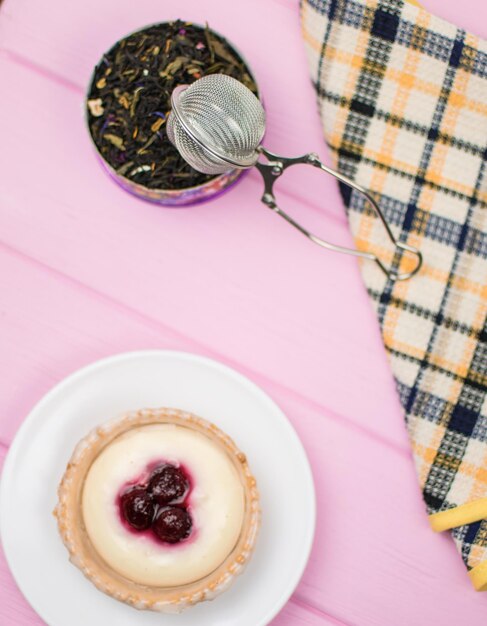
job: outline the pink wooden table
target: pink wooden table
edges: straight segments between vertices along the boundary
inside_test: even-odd
[[[274,626],[429,626],[484,625],[487,618],[487,595],[474,593],[450,538],[431,533],[417,485],[400,409],[375,320],[354,259],[318,250],[257,202],[261,189],[258,173],[251,173],[229,194],[189,210],[169,210],[139,201],[121,191],[99,168],[83,124],[82,97],[92,68],[103,51],[122,35],[146,24],[177,17],[210,24],[235,42],[256,69],[268,112],[267,146],[289,154],[325,150],[300,36],[297,0],[143,0],[85,0],[81,2],[6,0],[0,8],[0,411],[0,463],[24,417],[49,388],[75,369],[115,352],[145,348],[168,348],[190,351],[216,358],[249,376],[281,405],[300,434],[310,458],[317,486],[318,522],[315,544],[307,570],[290,602],[273,622]],[[285,199],[308,224],[338,243],[351,243],[335,183],[316,172],[300,172],[283,181]],[[2,556],[0,563],[0,626],[43,624],[19,593]],[[424,0],[429,9],[486,37],[487,10],[485,0],[464,0],[460,3]]]

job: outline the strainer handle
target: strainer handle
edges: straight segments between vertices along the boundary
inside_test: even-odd
[[[299,157],[291,158],[279,156],[268,151],[262,146],[257,150],[266,158],[267,162],[258,161],[255,166],[260,172],[264,181],[264,193],[261,199],[263,203],[284,219],[312,241],[323,248],[367,259],[375,262],[389,279],[393,281],[407,280],[416,274],[422,266],[422,254],[417,248],[396,240],[384,216],[377,203],[367,190],[350,179],[325,165],[316,154],[310,153]],[[396,248],[410,253],[416,257],[417,261],[415,267],[409,272],[400,273],[393,269],[388,269],[376,254],[336,245],[328,242],[313,234],[297,222],[277,205],[276,199],[273,190],[274,183],[288,167],[297,164],[307,164],[316,167],[333,176],[343,183],[361,193],[372,207],[380,219],[390,240]]]

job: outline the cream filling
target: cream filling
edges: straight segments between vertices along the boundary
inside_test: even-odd
[[[241,533],[245,504],[242,482],[232,461],[224,449],[200,432],[187,427],[170,424],[155,424],[135,428],[120,436],[105,448],[92,464],[85,481],[82,497],[82,509],[86,530],[97,552],[116,572],[137,583],[164,587],[181,585],[196,581],[214,571],[232,551]],[[146,533],[139,534],[130,532],[122,524],[116,500],[118,492],[123,485],[144,473],[148,463],[160,460],[183,466],[191,473],[194,485],[189,500],[194,529],[188,540],[172,545],[159,543]]]

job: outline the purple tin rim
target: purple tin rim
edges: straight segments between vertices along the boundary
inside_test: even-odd
[[[99,161],[103,168],[109,175],[121,188],[135,196],[144,200],[167,207],[176,207],[187,206],[207,201],[220,195],[235,185],[247,171],[236,169],[230,170],[200,185],[181,189],[152,189],[136,183],[117,173],[114,169],[104,158],[92,137],[89,125],[87,101],[89,93],[86,93],[84,103],[85,111],[84,115],[89,137],[97,155]],[[246,59],[236,47],[225,37],[213,29],[209,29],[216,35],[226,42],[242,61],[257,87],[257,94],[262,103],[259,86],[252,70]],[[110,49],[121,40],[146,29],[155,26],[170,23],[166,21],[154,23],[133,31],[122,37],[113,44]],[[88,84],[92,84],[96,69],[95,65]],[[191,21],[192,25],[203,29],[204,26]]]

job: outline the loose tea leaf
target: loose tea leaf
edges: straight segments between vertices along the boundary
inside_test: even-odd
[[[167,117],[171,109],[170,97],[174,88],[181,84],[189,84],[203,76],[216,73],[226,74],[240,80],[257,95],[257,87],[247,66],[228,42],[209,29],[178,20],[148,27],[117,42],[96,67],[87,98],[88,124],[93,139],[101,155],[121,176],[152,189],[182,189],[200,185],[214,178],[196,171],[187,164],[168,140],[165,129]]]
[[[180,56],[173,60],[158,74],[162,77],[172,77],[187,64],[190,59],[188,57]]]
[[[151,131],[155,133],[158,131],[165,122],[165,119],[161,118],[159,118],[152,124],[151,129]]]
[[[122,138],[110,133],[106,133],[104,136],[104,139],[109,141],[110,142],[115,146],[121,150],[125,150],[125,147]]]
[[[103,102],[101,98],[97,98],[97,99],[88,100],[87,103],[88,108],[91,114],[95,117],[99,117],[104,114]]]

